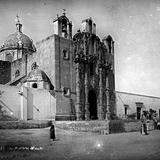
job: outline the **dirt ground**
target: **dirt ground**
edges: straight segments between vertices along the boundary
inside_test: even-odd
[[[160,130],[149,131],[149,135],[144,136],[137,132],[126,133],[105,135],[99,135],[95,133],[89,133],[69,131],[64,130],[56,128],[56,140],[54,141],[50,140],[49,135],[49,128],[45,128],[41,129],[18,129],[14,130],[12,129],[0,130],[0,160],[4,159],[7,160],[15,159],[16,160],[55,160],[88,160],[128,160],[132,159],[137,160],[160,160]]]

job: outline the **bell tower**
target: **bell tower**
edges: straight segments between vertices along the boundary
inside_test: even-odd
[[[53,60],[54,66],[54,71],[53,76],[55,80],[54,81],[54,85],[56,93],[56,120],[68,120],[75,119],[75,116],[73,110],[72,111],[73,100],[75,96],[75,86],[74,75],[73,63],[72,58],[73,60],[72,41],[72,24],[70,20],[66,17],[65,8],[61,16],[57,16],[53,22],[54,32],[53,38],[54,37],[52,44],[54,52],[52,52],[54,57],[54,62]]]
[[[58,17],[60,16],[57,14],[57,18],[53,21],[54,27],[54,34],[58,35],[65,38],[70,39],[72,38],[72,22],[70,21],[69,20],[66,16],[66,11],[67,10],[63,9],[63,13],[62,16]]]

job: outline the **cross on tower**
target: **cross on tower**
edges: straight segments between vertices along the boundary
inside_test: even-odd
[[[16,18],[16,22],[19,23],[20,23],[19,17],[17,13]]]
[[[65,17],[66,13],[66,9],[63,9],[63,14]]]

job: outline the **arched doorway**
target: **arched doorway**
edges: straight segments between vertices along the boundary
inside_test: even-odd
[[[89,93],[88,99],[89,105],[90,119],[93,120],[97,119],[97,97],[94,91],[92,90],[90,90]]]

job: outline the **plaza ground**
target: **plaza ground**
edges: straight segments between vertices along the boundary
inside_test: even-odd
[[[82,132],[77,132],[65,130],[60,129],[56,128],[56,140],[54,141],[50,140],[49,135],[49,128],[45,128],[41,129],[10,129],[0,130],[0,160],[4,159],[10,160],[8,159],[23,160],[21,159],[30,160],[62,160],[109,160],[128,160],[132,159],[141,160],[160,160],[160,130],[154,130],[149,132],[149,135],[143,136],[138,132],[123,133],[106,135],[100,135],[96,133]],[[3,146],[10,146],[11,149],[18,148],[16,151],[10,150],[5,150]],[[31,150],[27,150],[28,147]]]

